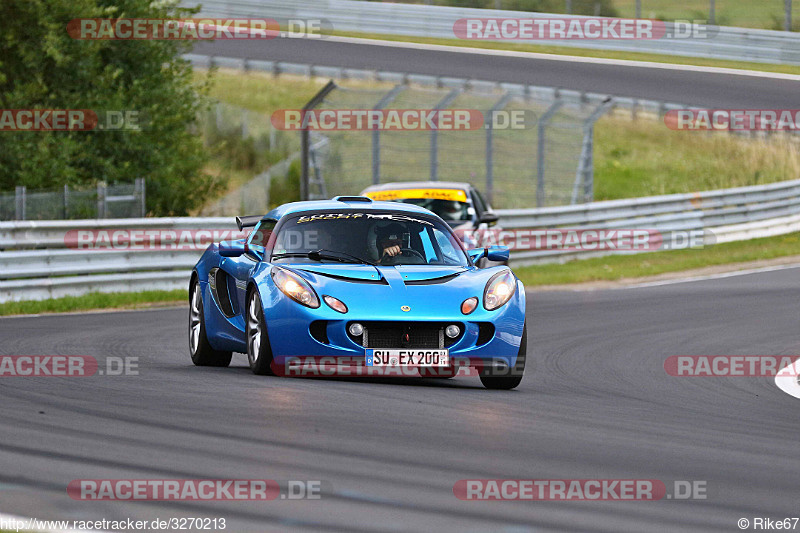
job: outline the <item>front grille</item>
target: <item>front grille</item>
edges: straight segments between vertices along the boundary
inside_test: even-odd
[[[365,329],[363,335],[359,339],[354,339],[366,348],[389,348],[400,349],[404,348],[415,349],[430,349],[445,348],[455,343],[458,339],[450,339],[445,336],[444,329],[447,324],[437,323],[408,323],[374,322],[372,323],[362,323]]]

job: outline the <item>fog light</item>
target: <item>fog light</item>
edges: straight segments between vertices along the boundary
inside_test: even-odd
[[[362,335],[364,330],[363,326],[359,323],[352,323],[349,327],[348,331],[349,331],[350,335],[357,337]]]
[[[460,333],[460,328],[456,325],[450,325],[445,328],[445,333],[447,337],[452,339],[457,337]]]

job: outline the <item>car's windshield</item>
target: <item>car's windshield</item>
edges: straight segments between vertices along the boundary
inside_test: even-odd
[[[435,218],[414,213],[384,212],[327,211],[294,216],[281,223],[272,252],[272,262],[318,262],[376,263],[380,265],[437,265],[468,266],[468,260],[459,243],[447,226]]]

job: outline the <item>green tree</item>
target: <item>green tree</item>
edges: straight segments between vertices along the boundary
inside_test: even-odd
[[[174,1],[128,0],[3,0],[0,4],[0,109],[60,109],[123,110],[139,112],[139,131],[71,132],[0,132],[0,190],[8,190],[19,184],[34,188],[52,188],[64,185],[89,186],[99,182],[130,182],[139,177],[147,178],[148,210],[153,215],[183,215],[199,205],[220,187],[215,179],[201,172],[207,158],[200,137],[192,132],[198,111],[205,106],[208,78],[199,86],[194,83],[191,66],[179,57],[191,47],[191,42],[171,40],[77,40],[67,34],[68,21],[79,18],[186,18],[193,11],[179,8]]]

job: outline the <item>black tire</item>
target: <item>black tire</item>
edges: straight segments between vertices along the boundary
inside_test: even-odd
[[[511,390],[518,386],[522,380],[525,368],[527,347],[527,329],[526,324],[523,327],[523,333],[517,359],[514,367],[508,370],[506,375],[493,375],[491,370],[481,374],[480,379],[482,383],[487,389],[498,390]]]
[[[257,375],[274,375],[271,367],[273,360],[273,356],[268,338],[262,303],[259,294],[257,290],[252,290],[248,296],[246,313],[245,317],[247,346],[247,355],[251,370]],[[256,329],[256,322],[258,326]]]
[[[189,326],[189,343],[191,359],[196,366],[226,367],[230,364],[232,357],[232,352],[215,350],[209,343],[206,333],[203,304],[199,286],[197,279],[193,278],[189,291],[190,299]]]

